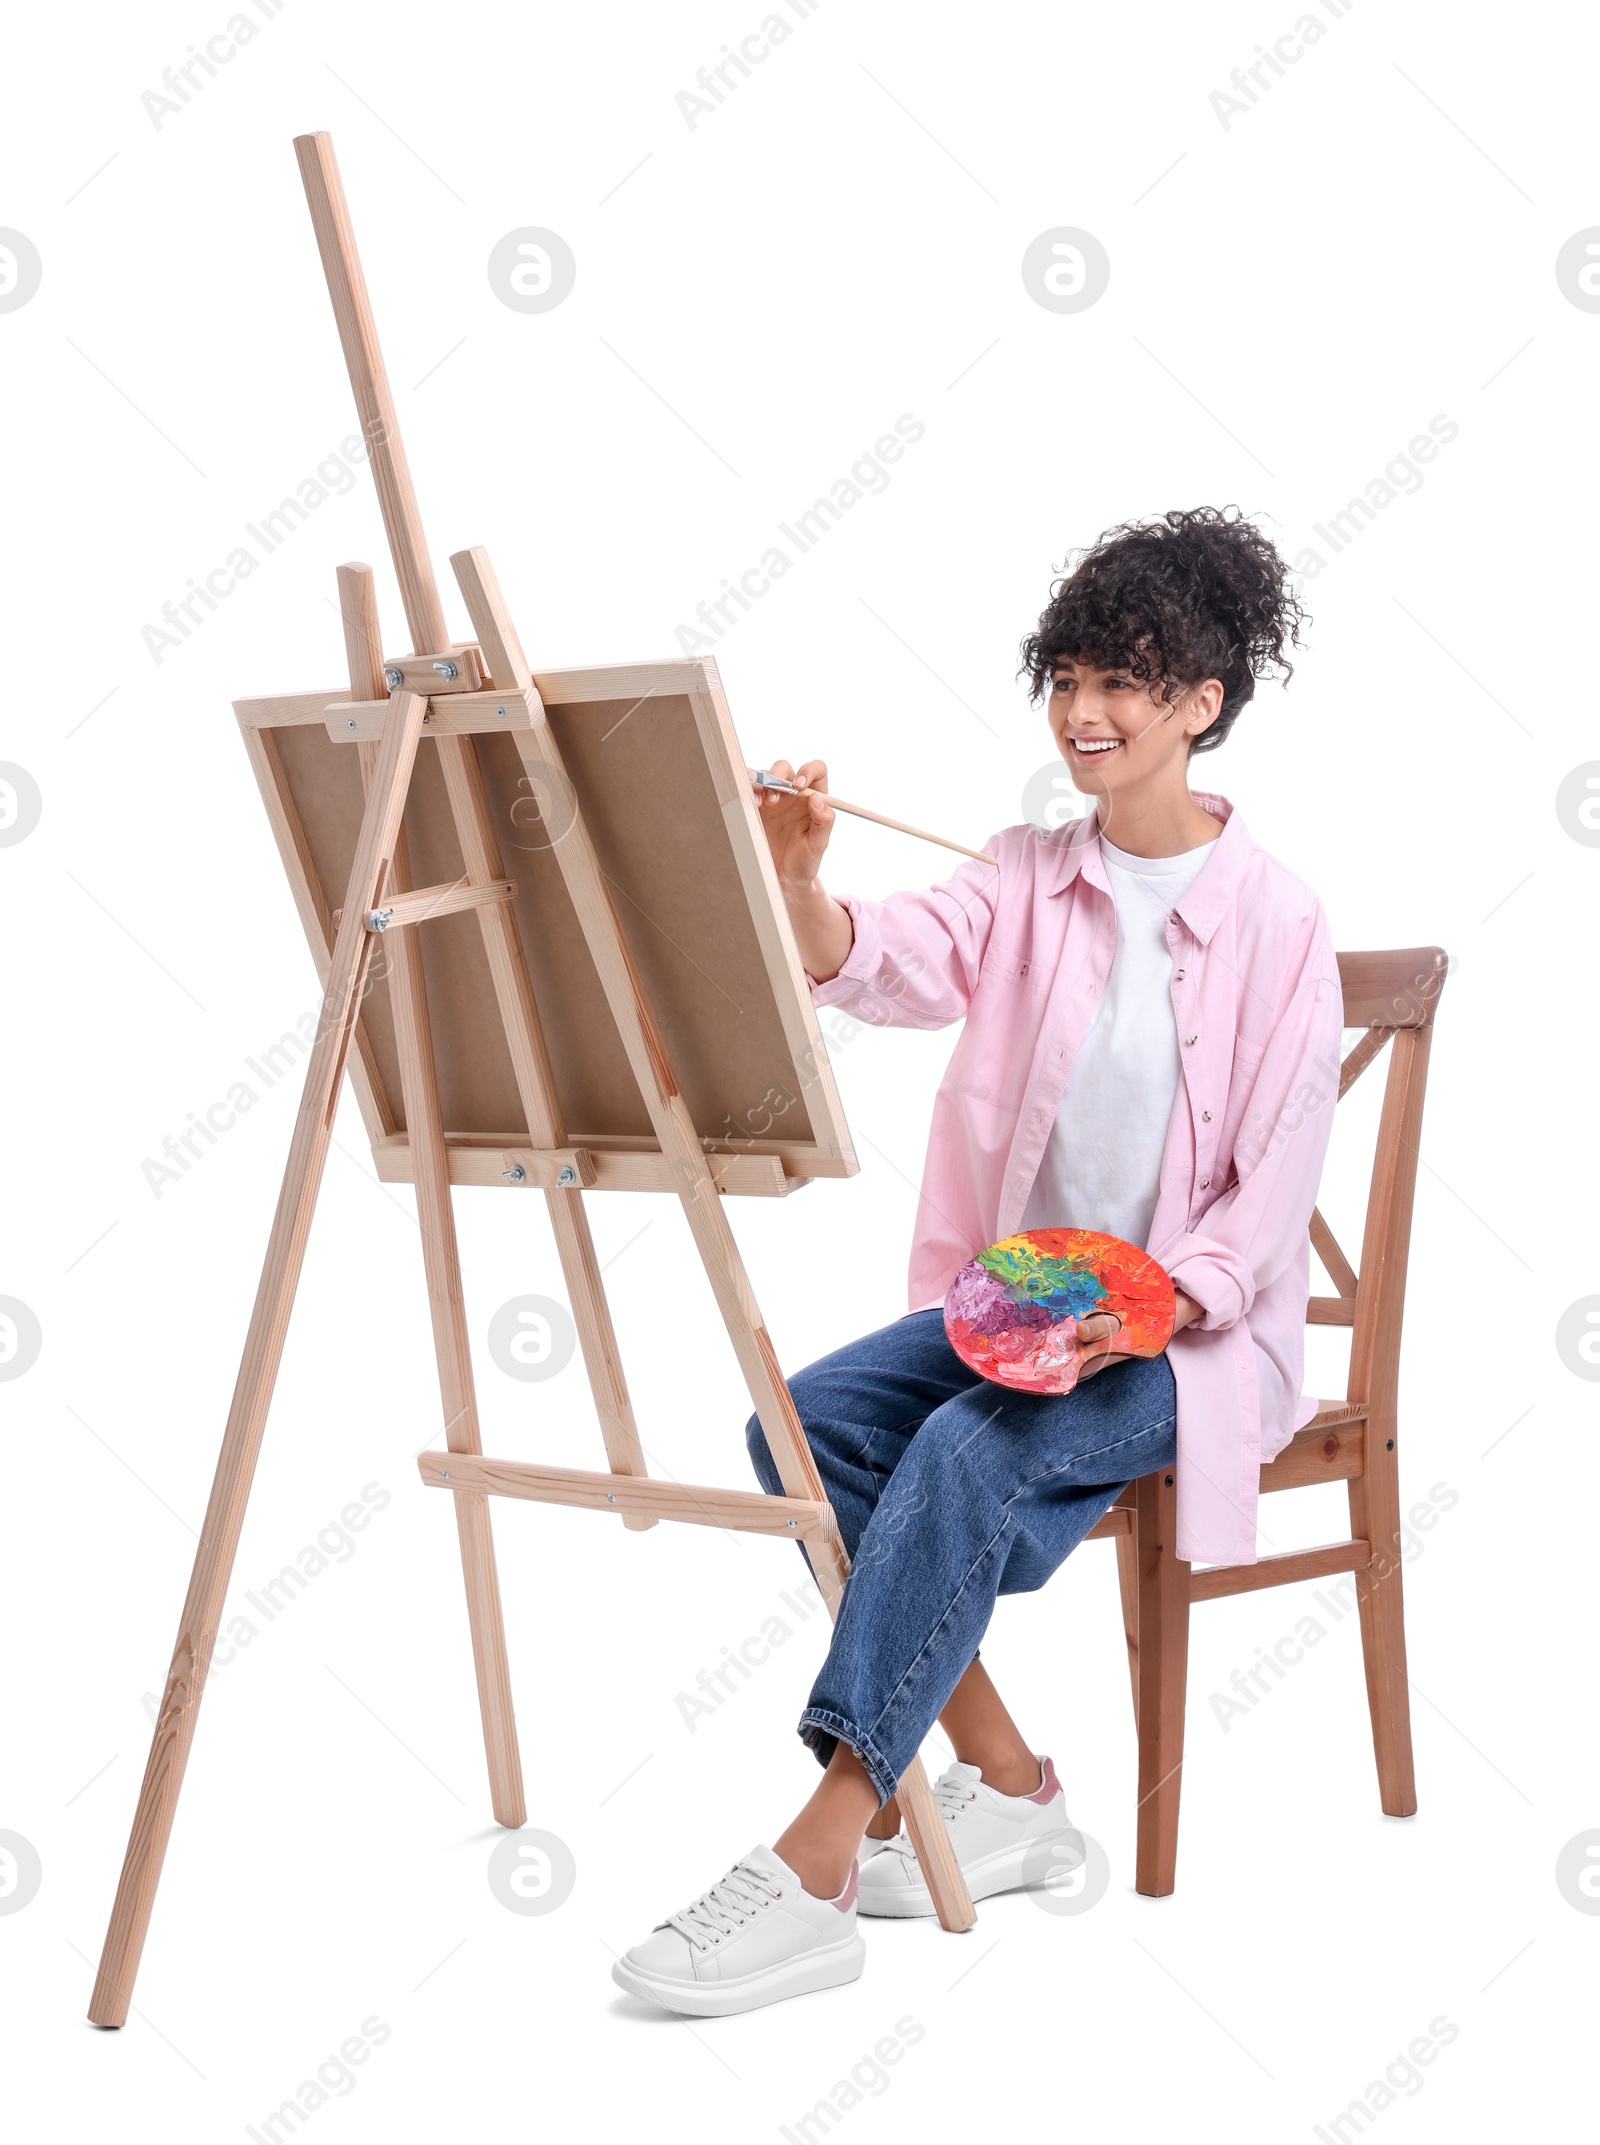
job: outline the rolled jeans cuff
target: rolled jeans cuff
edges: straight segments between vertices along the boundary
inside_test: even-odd
[[[801,1715],[797,1732],[805,1743],[813,1749],[824,1769],[830,1763],[839,1742],[849,1744],[878,1793],[880,1808],[895,1796],[898,1786],[898,1778],[878,1747],[853,1724],[837,1714],[824,1708],[808,1707]]]

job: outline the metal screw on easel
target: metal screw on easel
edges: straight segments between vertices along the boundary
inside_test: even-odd
[[[558,1172],[556,1183],[558,1187],[566,1188],[575,1187],[580,1183],[576,1168],[571,1164],[564,1164]]]
[[[444,1481],[450,1481],[450,1475],[448,1470],[441,1470],[441,1479]]]
[[[404,683],[404,673],[398,666],[386,666],[383,673],[385,684],[392,690],[398,690]]]
[[[790,1529],[795,1529],[797,1526],[797,1521],[792,1518],[786,1519],[786,1526]]]
[[[502,1176],[504,1180],[513,1183],[521,1183],[525,1181],[526,1173],[521,1164],[514,1164],[509,1168],[503,1171]]]
[[[435,662],[432,666],[433,670],[448,682],[456,679],[459,674],[457,663],[450,660]]]

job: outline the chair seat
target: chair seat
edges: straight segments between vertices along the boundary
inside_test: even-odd
[[[1335,1399],[1319,1399],[1316,1415],[1305,1425],[1299,1435],[1351,1421],[1362,1420],[1366,1414],[1366,1403]]]

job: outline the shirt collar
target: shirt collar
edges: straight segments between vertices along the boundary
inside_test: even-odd
[[[1255,846],[1232,802],[1218,793],[1191,791],[1195,803],[1223,823],[1221,835],[1210,844],[1212,852],[1189,887],[1175,899],[1174,908],[1197,940],[1206,945],[1233,900]],[[1097,815],[1092,811],[1086,818],[1071,822],[1054,835],[1046,837],[1060,854],[1055,883],[1047,889],[1052,896],[1072,885],[1081,869],[1089,882],[1110,893],[1101,851]]]

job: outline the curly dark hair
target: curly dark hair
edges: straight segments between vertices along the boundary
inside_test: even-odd
[[[1235,508],[1200,508],[1115,526],[1071,559],[1033,633],[1022,642],[1020,674],[1027,673],[1032,701],[1043,699],[1055,664],[1068,659],[1161,685],[1160,697],[1170,705],[1188,688],[1214,676],[1225,687],[1221,712],[1189,745],[1189,755],[1219,748],[1262,677],[1293,675],[1285,650],[1298,644],[1306,616],[1289,581],[1289,568],[1273,544]]]

